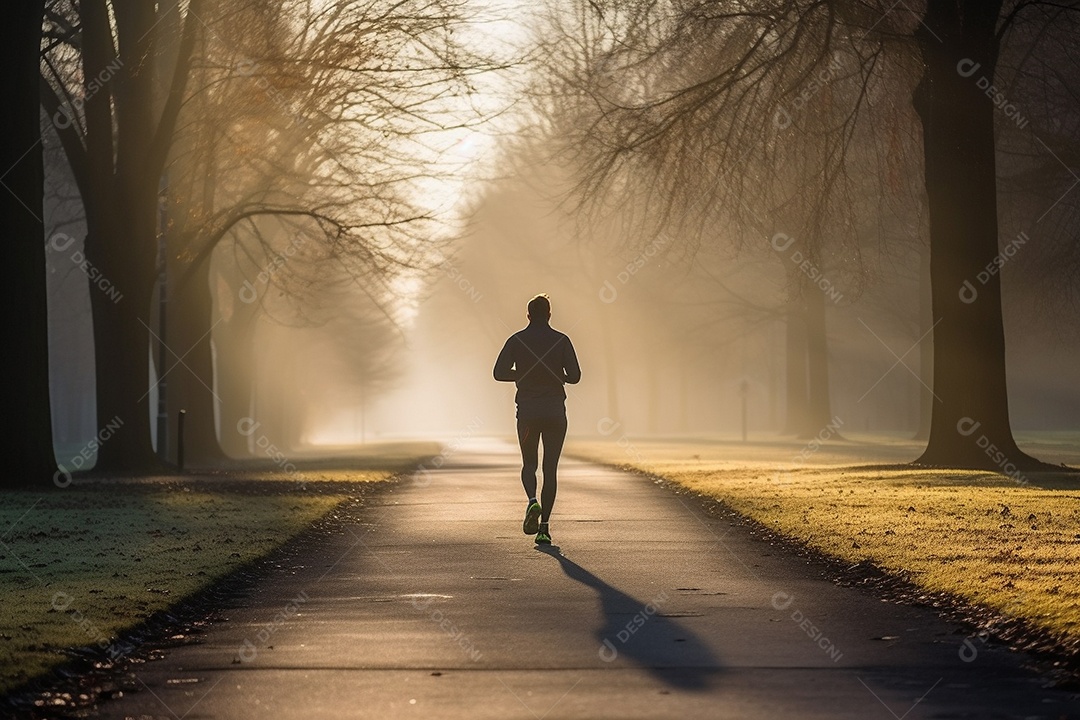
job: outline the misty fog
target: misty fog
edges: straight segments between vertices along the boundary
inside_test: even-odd
[[[901,209],[888,214],[853,195],[845,237],[833,246],[799,236],[803,224],[779,213],[760,223],[726,222],[724,202],[697,217],[696,201],[659,209],[640,183],[601,212],[583,206],[573,153],[546,151],[562,142],[538,108],[515,97],[534,85],[543,68],[525,63],[479,74],[483,111],[459,127],[429,133],[422,142],[404,135],[388,163],[408,152],[422,172],[395,198],[376,197],[367,213],[413,204],[434,219],[403,236],[373,235],[368,256],[324,242],[318,222],[260,217],[232,232],[213,250],[208,282],[212,303],[210,331],[193,331],[212,341],[213,382],[203,382],[168,321],[162,330],[161,285],[179,281],[163,272],[147,314],[151,321],[149,413],[156,447],[160,431],[173,435],[182,400],[160,401],[189,374],[214,397],[214,434],[226,454],[235,458],[254,452],[252,437],[236,430],[245,419],[292,453],[402,437],[511,436],[514,387],[492,381],[491,366],[504,338],[525,325],[525,301],[540,292],[553,300],[553,326],[572,337],[583,365],[583,382],[567,389],[571,434],[603,437],[694,436],[759,439],[794,429],[788,402],[814,369],[788,362],[792,344],[789,310],[809,286],[823,297],[825,371],[809,384],[825,388],[825,419],[845,436],[926,434],[933,336],[926,312],[927,206],[915,176],[902,178]],[[1052,302],[1061,278],[1039,281],[1047,260],[1037,250],[1050,226],[1019,233],[1003,222],[1003,290],[1010,414],[1016,430],[1073,430],[1080,426],[1080,369],[1073,359],[1080,343],[1068,302]],[[46,202],[53,424],[57,446],[71,453],[96,437],[91,293],[114,291],[84,258],[82,211],[56,137],[44,137],[50,182]],[[246,184],[302,203],[303,174],[276,179],[250,167],[222,192],[240,195]],[[782,129],[810,113],[822,88],[842,84],[842,62],[834,59],[776,122]],[[499,5],[482,6],[505,30],[503,39],[513,52],[536,36],[506,20]],[[787,191],[793,198],[813,191],[814,177],[796,166]],[[283,112],[287,97],[258,85],[255,100]],[[684,167],[684,182],[706,184],[712,170]],[[261,129],[245,127],[245,150],[256,158]],[[433,112],[460,116],[462,106],[440,97]],[[178,174],[199,171],[180,157]],[[164,206],[162,226],[178,224]],[[483,22],[470,42],[484,44]],[[1021,213],[1006,200],[1003,217]],[[739,201],[757,208],[758,198],[746,195]]]
[[[747,238],[740,253],[705,246],[690,255],[666,237],[632,245],[619,235],[617,217],[605,228],[585,228],[569,211],[549,168],[523,168],[519,177],[488,182],[466,204],[466,223],[444,252],[438,273],[395,297],[393,329],[382,328],[377,349],[365,341],[362,327],[338,320],[306,328],[293,308],[285,322],[265,311],[254,324],[252,357],[239,371],[255,388],[249,416],[265,418],[281,447],[337,446],[396,437],[513,436],[513,385],[494,383],[490,370],[504,338],[525,325],[525,301],[540,291],[553,297],[553,326],[572,336],[583,366],[583,382],[567,389],[571,435],[741,437],[744,393],[749,440],[775,436],[784,426],[784,341],[785,266],[796,264],[780,238]],[[854,287],[834,285],[826,311],[831,409],[846,438],[863,434],[911,436],[918,430],[921,395],[918,309],[919,243],[915,239],[868,260],[867,276]],[[1080,343],[1075,332],[1061,329],[1038,305],[1039,288],[1014,281],[1004,281],[1011,413],[1017,430],[1074,430],[1080,423],[1080,368],[1073,359]],[[60,445],[81,445],[94,435],[92,342],[85,277],[59,264],[52,276],[55,429]],[[218,293],[219,313],[250,309],[244,294],[248,282]],[[276,293],[274,278],[251,278]],[[227,331],[215,327],[215,342],[227,342]],[[368,302],[358,293],[345,304]],[[219,437],[233,431],[222,427],[219,408]]]

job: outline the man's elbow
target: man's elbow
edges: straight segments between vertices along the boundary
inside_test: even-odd
[[[582,373],[578,372],[573,374],[566,374],[565,381],[568,384],[578,384],[581,378],[581,374]]]

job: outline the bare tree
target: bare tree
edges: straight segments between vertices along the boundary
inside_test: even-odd
[[[888,181],[897,137],[902,159],[915,147],[922,150],[929,221],[935,402],[924,463],[1003,469],[1002,456],[1014,467],[1039,465],[1015,446],[1008,420],[999,276],[994,273],[978,290],[978,302],[963,300],[964,285],[993,263],[998,251],[994,125],[995,107],[981,80],[964,71],[975,67],[992,83],[1000,44],[1021,15],[1046,24],[1032,13],[1052,4],[1060,17],[1067,7],[1056,3],[931,0],[913,11],[874,2],[762,0],[755,2],[690,2],[667,13],[652,3],[581,3],[574,19],[581,42],[561,87],[578,89],[564,95],[573,127],[583,128],[574,147],[585,148],[582,193],[588,198],[620,197],[645,229],[676,226],[689,243],[703,237],[699,229],[726,224],[750,229],[749,237],[767,238],[777,229],[805,239],[803,254],[813,266],[850,279],[861,275],[857,188],[879,187],[882,215],[895,200],[912,197],[911,191],[890,192]],[[567,18],[555,18],[565,31]]]
[[[116,294],[90,293],[95,333],[97,413],[99,427],[120,423],[112,437],[98,449],[98,467],[108,471],[151,471],[161,467],[150,443],[147,354],[151,295],[156,275],[158,190],[185,93],[190,58],[199,25],[200,0],[189,0],[185,10],[179,5],[84,0],[76,4],[56,1],[47,12],[46,35],[53,41],[44,49],[40,100],[61,141],[76,180],[86,215],[85,258],[98,277],[105,278]],[[174,42],[178,44],[166,84],[157,85],[156,59]],[[183,16],[179,38],[169,35],[174,23],[158,22],[171,13]]]
[[[300,312],[327,278],[344,274],[367,289],[370,298],[387,303],[386,287],[402,273],[422,273],[436,255],[433,208],[417,201],[419,181],[442,172],[427,141],[431,136],[478,119],[443,97],[450,93],[469,94],[468,76],[487,67],[482,60],[458,50],[449,36],[458,20],[453,5],[385,5],[377,3],[339,3],[329,13],[300,2],[238,8],[222,5],[200,69],[200,93],[190,112],[192,127],[191,154],[200,158],[176,185],[178,203],[189,210],[174,227],[172,290],[190,312],[180,347],[195,343],[199,370],[178,401],[200,409],[201,446],[213,457],[212,374],[208,346],[214,325],[210,311],[210,259],[222,245],[235,257],[237,296],[245,303],[273,288],[293,295],[292,311]],[[252,317],[241,311],[232,320]],[[379,43],[367,41],[378,32]]]
[[[461,52],[452,36],[460,17],[455,2],[349,1],[323,7],[296,0],[241,5],[193,0],[136,10],[94,0],[76,5],[59,3],[52,17],[57,42],[46,55],[45,108],[60,120],[57,128],[79,182],[88,220],[87,257],[123,294],[125,302],[113,303],[94,298],[99,418],[124,417],[124,426],[99,453],[99,468],[145,471],[156,466],[149,444],[145,350],[151,341],[150,304],[156,278],[159,186],[166,203],[168,290],[176,316],[159,373],[176,371],[173,392],[192,413],[195,444],[208,459],[218,455],[213,431],[210,260],[222,241],[258,244],[258,236],[247,232],[249,220],[280,216],[304,224],[328,256],[359,279],[423,267],[433,210],[418,202],[417,181],[435,172],[428,137],[474,119],[462,115],[460,96],[469,94],[468,76],[487,66]],[[153,75],[166,77],[164,96],[154,93]],[[117,23],[104,20],[111,9]]]
[[[646,4],[582,5],[573,23],[556,13],[551,66],[556,79],[547,104],[558,133],[568,134],[582,180],[578,188],[588,210],[622,213],[643,243],[662,233],[676,237],[692,256],[701,247],[725,247],[732,258],[748,251],[780,256],[786,282],[787,357],[789,366],[787,431],[802,435],[814,434],[831,419],[821,267],[827,266],[831,288],[842,281],[852,297],[863,280],[852,209],[863,186],[840,171],[853,129],[839,98],[863,91],[860,59],[840,40],[815,53],[791,42],[780,30],[784,14],[754,16],[753,7],[742,17],[699,8],[670,22]],[[736,67],[723,77],[709,75],[727,62],[736,63],[740,37],[755,37],[771,24],[774,35],[749,65],[759,67],[771,51],[783,57],[751,79]],[[806,258],[818,274],[814,281],[788,258]],[[783,257],[770,247],[769,238],[787,237]],[[811,32],[822,36],[827,18],[811,18]],[[769,106],[767,117],[750,117],[755,105]],[[812,137],[812,143],[793,142],[796,133]],[[811,183],[823,191],[806,192]]]
[[[1064,4],[1033,2],[948,2],[929,0],[914,34],[925,68],[913,99],[922,123],[926,190],[929,204],[931,293],[934,322],[934,388],[937,399],[932,417],[928,447],[919,461],[927,464],[972,466],[997,470],[1043,466],[1016,447],[1009,418],[1000,276],[998,272],[999,240],[995,98],[982,86],[993,83],[1002,45],[1020,17],[1029,23],[1074,22],[1078,19]],[[1045,12],[1043,5],[1056,8]]]

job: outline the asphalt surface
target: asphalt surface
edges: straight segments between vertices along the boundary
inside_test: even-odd
[[[894,718],[1080,717],[1080,700],[1026,668],[1023,656],[989,645],[924,608],[897,605],[826,580],[820,568],[751,537],[746,527],[707,514],[698,502],[632,475],[564,458],[551,528],[554,546],[542,550],[520,531],[526,500],[519,484],[516,447],[480,442],[458,449],[440,470],[415,476],[372,498],[349,522],[260,581],[195,644],[177,648],[135,670],[137,690],[98,706],[101,718],[527,718]]]

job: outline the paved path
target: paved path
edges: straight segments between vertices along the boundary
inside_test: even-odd
[[[579,462],[564,461],[552,531],[556,546],[541,552],[519,531],[524,502],[511,445],[478,443],[458,451],[440,471],[404,481],[390,492],[379,493],[345,528],[263,580],[199,644],[181,647],[136,672],[141,690],[100,706],[106,718],[526,718],[837,718],[1080,717],[1080,701],[1066,692],[1044,689],[1014,654],[972,643],[978,653],[969,663],[960,658],[964,635],[929,611],[886,603],[821,579],[819,571],[748,536],[746,529],[704,514],[696,503],[634,476]]]

